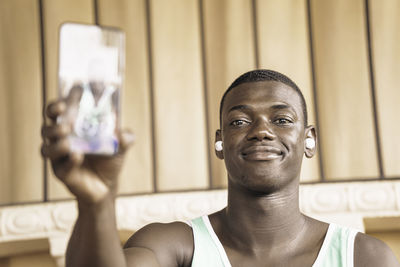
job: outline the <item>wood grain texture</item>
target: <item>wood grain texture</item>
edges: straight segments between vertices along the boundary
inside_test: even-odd
[[[399,86],[400,68],[400,2],[396,0],[384,1],[370,0],[370,10],[371,40],[374,69],[378,114],[378,119],[380,132],[384,172],[387,177],[400,177],[400,144],[399,140],[400,132],[400,90]]]
[[[137,0],[133,1],[129,0],[100,0],[98,3],[99,17],[99,25],[116,26],[125,32],[126,42],[126,65],[125,82],[122,94],[122,128],[128,128],[134,131],[136,139],[135,145],[127,154],[124,167],[120,179],[119,193],[126,193],[149,192],[153,191],[153,167],[152,144],[152,132],[149,79],[148,50],[146,24],[146,17],[145,0]]]
[[[255,68],[255,61],[254,40],[251,13],[251,1],[233,1],[225,0],[221,1],[203,0],[203,7],[204,36],[207,85],[208,123],[210,146],[209,148],[211,157],[212,186],[215,188],[225,187],[227,184],[227,176],[224,162],[218,159],[215,155],[214,143],[216,130],[220,128],[219,115],[219,109],[220,101],[224,92],[234,80],[243,73]]]
[[[45,77],[47,101],[54,101],[58,96],[58,55],[59,45],[58,41],[59,35],[59,29],[62,23],[67,22],[78,22],[92,24],[94,20],[93,0],[62,0],[58,1],[48,0],[43,0],[44,41],[46,54],[45,55],[46,73]],[[72,197],[63,184],[57,180],[49,167],[48,174],[48,193],[49,199],[59,199]]]
[[[40,147],[41,143],[40,128],[42,123],[41,102],[41,79],[39,14],[37,1],[13,0],[0,1],[0,117],[2,125],[0,133],[0,145],[2,152],[0,160],[0,203],[11,203],[35,201],[41,201],[43,190],[43,162],[40,156]]]
[[[311,13],[312,13],[316,71],[316,79],[318,94],[320,122],[320,133],[322,137],[323,158],[327,179],[352,179],[374,177],[378,177],[377,155],[374,130],[367,57],[366,25],[363,1],[329,0],[331,1],[311,1]]]
[[[183,0],[161,1],[154,0],[150,2],[152,50],[153,60],[155,119],[157,186],[160,190],[173,190],[197,188],[206,188],[208,184],[208,166],[206,148],[205,110],[202,78],[201,55],[198,1],[192,0]]]
[[[315,114],[314,107],[313,90],[311,82],[311,70],[309,50],[309,35],[307,21],[306,4],[306,0],[256,0],[257,10],[257,24],[259,45],[260,67],[275,70],[281,72],[291,78],[298,86],[301,90],[306,100],[308,112],[308,123],[315,125]],[[304,158],[301,175],[301,182],[312,181],[320,180],[319,170],[318,154],[311,159]]]

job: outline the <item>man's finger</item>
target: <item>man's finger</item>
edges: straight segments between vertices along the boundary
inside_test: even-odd
[[[52,160],[54,160],[67,156],[70,152],[70,150],[69,143],[67,139],[62,139],[57,142],[49,144],[42,143],[44,144],[42,144],[41,152],[43,156],[48,158]]]
[[[134,143],[135,139],[135,135],[129,130],[124,130],[119,133],[118,138],[120,142],[119,151],[120,154],[124,154],[128,149]]]
[[[49,119],[54,123],[56,122],[58,116],[62,114],[66,109],[66,105],[64,101],[62,100],[58,100],[54,102],[53,102],[47,106],[46,110],[46,114]]]
[[[46,125],[42,126],[42,137],[51,140],[55,140],[63,138],[70,134],[71,130],[70,127],[65,124],[61,124],[59,125],[56,124],[48,126]]]
[[[62,181],[68,185],[72,182],[73,182],[74,176],[69,174],[71,174],[71,173],[74,168],[80,168],[84,160],[84,155],[79,153],[72,152],[67,156],[56,161],[52,162],[54,172],[57,177]]]

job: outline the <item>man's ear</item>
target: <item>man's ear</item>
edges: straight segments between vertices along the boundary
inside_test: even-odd
[[[317,148],[317,135],[315,127],[312,125],[306,127],[305,131],[304,150],[305,155],[307,158],[311,158],[316,154]]]
[[[222,145],[222,149],[223,150],[219,151],[215,148],[215,145],[214,148],[215,152],[217,157],[222,160],[224,159],[223,148],[222,138],[222,134],[220,129],[219,128],[216,132],[215,143],[219,141],[220,141]]]

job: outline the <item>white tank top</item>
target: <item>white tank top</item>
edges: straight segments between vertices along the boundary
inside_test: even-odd
[[[324,241],[317,257],[312,267],[354,267],[354,243],[355,237],[358,231],[350,228],[339,226],[335,224],[330,224],[327,231]],[[191,220],[191,222],[194,238],[194,253],[191,267],[230,267],[232,266],[222,245],[212,227],[207,215]]]

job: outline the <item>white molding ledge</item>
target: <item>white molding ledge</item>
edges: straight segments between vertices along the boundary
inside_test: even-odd
[[[301,185],[300,190],[300,209],[306,214],[319,219],[353,227],[364,231],[364,218],[391,217],[400,217],[400,181],[378,181],[376,182],[362,182]],[[153,222],[168,222],[178,220],[186,220],[221,209],[226,205],[226,190],[214,190],[179,193],[167,193],[138,196],[121,197],[117,199],[117,218],[119,230],[135,231],[147,224]],[[5,207],[0,207],[0,244],[5,245],[9,242],[47,238],[49,243],[50,253],[57,258],[63,257],[68,239],[78,212],[74,201],[48,203]]]

